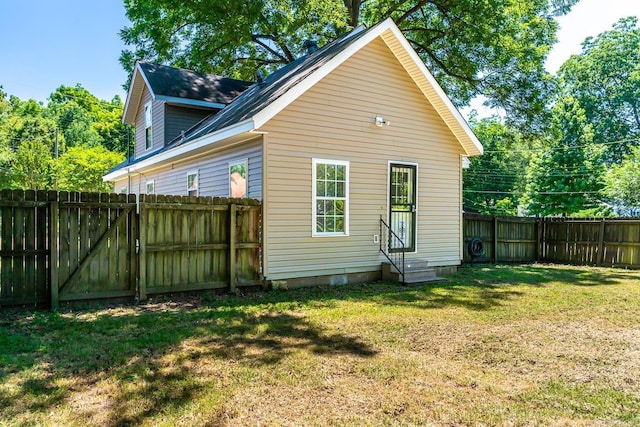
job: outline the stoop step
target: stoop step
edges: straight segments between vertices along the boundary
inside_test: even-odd
[[[414,284],[432,282],[443,280],[437,276],[436,271],[433,267],[429,267],[427,260],[421,259],[416,259],[414,260],[405,260],[405,271],[404,284]],[[401,279],[401,275],[398,271],[390,262],[387,261],[382,263],[382,276],[383,280],[400,283]]]

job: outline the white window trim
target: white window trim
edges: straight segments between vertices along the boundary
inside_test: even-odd
[[[229,186],[229,197],[231,197],[231,168],[234,166],[244,164],[245,166],[245,171],[246,175],[245,179],[246,189],[245,194],[242,198],[248,198],[249,190],[249,165],[248,158],[242,158],[244,159],[239,159],[231,161],[228,164]]]
[[[144,116],[144,131],[145,151],[153,150],[153,128],[152,124],[153,120],[153,116],[152,101],[148,101],[144,106],[143,112]],[[150,146],[147,146],[147,129],[151,129],[151,142]],[[147,109],[149,112],[149,117],[147,117]]]
[[[349,193],[350,181],[350,161],[326,159],[314,158],[312,160],[312,237],[344,237],[349,236],[349,215],[350,197]],[[346,179],[345,182],[345,232],[316,232],[317,210],[316,211],[317,200],[317,185],[316,181],[317,177],[317,164],[327,164],[342,165],[346,167],[345,174]]]
[[[146,194],[155,194],[155,180],[149,180],[147,181],[146,182]],[[152,186],[152,192],[149,192],[149,186]]]
[[[189,197],[189,190],[190,192],[189,183],[189,177],[193,175],[195,175],[195,189],[196,193],[195,197],[200,195],[199,186],[199,170],[192,170],[187,173],[187,183],[186,187],[187,187],[186,193]]]

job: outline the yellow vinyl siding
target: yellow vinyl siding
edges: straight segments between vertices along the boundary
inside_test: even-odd
[[[267,133],[265,198],[267,279],[276,279],[377,270],[383,258],[373,237],[379,234],[379,217],[387,218],[388,200],[388,161],[418,163],[418,221],[417,252],[408,258],[427,258],[432,265],[456,265],[460,263],[460,156],[465,151],[384,42],[378,38],[358,52],[259,129]],[[350,161],[350,235],[345,237],[312,238],[312,158]],[[375,116],[383,116],[391,125],[378,128],[373,124]]]

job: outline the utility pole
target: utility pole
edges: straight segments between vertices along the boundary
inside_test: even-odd
[[[54,155],[55,159],[57,160],[59,156],[59,151],[58,132],[58,128],[56,125],[55,132]],[[57,190],[57,175],[58,174],[54,173],[53,188],[56,192]]]

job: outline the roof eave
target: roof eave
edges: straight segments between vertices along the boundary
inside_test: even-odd
[[[363,47],[379,37],[383,39],[406,70],[419,87],[429,102],[433,105],[437,112],[458,140],[467,156],[481,155],[483,151],[482,145],[462,116],[399,29],[390,17],[370,29],[367,33],[291,89],[284,95],[275,100],[265,108],[254,114],[253,118],[257,130],[272,118]],[[391,46],[386,36],[390,35],[398,42],[395,46]],[[412,64],[417,73],[410,70]],[[402,52],[396,51],[397,48],[402,48]]]
[[[475,156],[483,154],[483,146],[453,103],[433,76],[419,56],[411,46],[398,27],[389,19],[383,22],[390,21],[385,29],[379,34],[396,57],[434,107],[440,116],[459,141],[467,156]],[[397,51],[398,47],[387,38],[391,34],[407,55],[402,55]],[[412,65],[416,67],[420,75],[415,75]]]
[[[138,62],[136,62],[132,76],[132,78],[127,95],[123,112],[122,123],[131,125],[135,124],[135,120],[141,97],[144,90],[144,86],[146,86],[151,94],[152,98],[155,99],[155,95],[143,71]]]
[[[195,99],[175,97],[171,96],[162,95],[158,95],[155,99],[167,102],[168,103],[176,105],[176,104],[183,105],[216,109],[220,109],[225,108],[226,104],[215,102],[204,101]]]
[[[103,181],[114,181],[124,177],[133,172],[141,172],[151,168],[156,168],[166,163],[173,162],[189,156],[189,154],[204,148],[209,145],[247,133],[252,132],[255,128],[253,120],[249,119],[215,132],[208,134],[189,142],[167,150],[142,161],[128,166],[124,166],[103,176]]]

